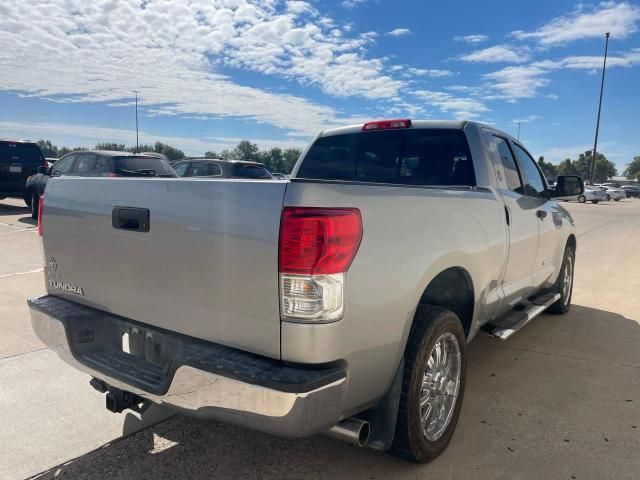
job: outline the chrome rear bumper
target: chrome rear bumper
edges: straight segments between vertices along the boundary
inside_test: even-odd
[[[220,420],[276,435],[295,437],[311,435],[325,431],[334,426],[341,418],[346,391],[346,373],[334,369],[326,369],[310,383],[301,382],[296,384],[277,383],[278,378],[305,378],[315,370],[301,369],[297,370],[270,359],[266,359],[223,347],[223,353],[229,350],[234,357],[250,355],[270,366],[269,378],[277,380],[266,386],[259,384],[261,372],[256,373],[256,383],[239,378],[230,356],[226,366],[228,373],[212,367],[206,360],[194,360],[190,365],[188,360],[180,359],[179,365],[167,370],[166,389],[162,391],[142,387],[139,382],[131,380],[133,372],[146,372],[139,364],[145,360],[136,359],[130,371],[124,371],[126,359],[111,362],[103,368],[91,360],[106,349],[115,348],[99,338],[105,336],[105,325],[111,329],[120,328],[127,320],[55,297],[46,296],[29,301],[32,327],[39,339],[73,367],[105,382],[109,386],[134,393],[155,403],[167,405],[184,414]],[[69,309],[77,309],[74,318]],[[206,348],[199,340],[197,348]],[[79,317],[81,321],[82,329],[77,328]],[[189,342],[187,338],[180,338],[179,342]],[[161,335],[173,335],[164,330]],[[220,356],[214,359],[220,366]],[[81,345],[76,339],[82,336]],[[282,368],[282,376],[277,369]],[[197,362],[205,366],[198,367]]]

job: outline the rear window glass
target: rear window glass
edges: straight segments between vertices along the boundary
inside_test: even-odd
[[[319,138],[310,149],[303,161],[297,174],[298,178],[357,181],[394,184],[452,186],[475,186],[475,175],[467,141],[463,132],[459,130],[433,129],[411,129],[345,134]]]
[[[233,168],[233,176],[241,178],[252,178],[259,179],[272,178],[271,174],[267,171],[265,167],[260,165],[240,164],[234,164],[232,168]]]
[[[25,164],[29,165],[44,164],[44,159],[38,146],[34,144],[27,144],[4,142],[0,144],[0,163],[7,164]]]
[[[174,175],[174,171],[172,169],[166,162],[161,159],[150,157],[138,157],[132,156],[130,157],[117,157],[117,165],[119,169],[139,173],[150,173],[153,171],[157,175]]]

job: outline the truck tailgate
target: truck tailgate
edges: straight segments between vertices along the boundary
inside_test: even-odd
[[[133,178],[66,178],[53,178],[47,185],[44,204],[43,225],[44,252],[47,264],[47,288],[49,293],[154,326],[275,358],[280,358],[280,325],[278,295],[278,246],[279,222],[287,182],[275,181]],[[119,206],[149,211],[148,232],[115,228],[113,214]]]

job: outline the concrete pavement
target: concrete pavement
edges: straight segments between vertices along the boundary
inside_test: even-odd
[[[167,416],[167,412],[158,409],[149,411],[143,423],[137,415],[129,414],[128,418],[108,412],[104,407],[104,397],[88,386],[89,377],[69,367],[39,341],[32,332],[25,299],[44,293],[43,261],[35,225],[22,201],[5,199],[0,201],[0,324],[2,328],[0,339],[0,479],[16,479],[28,477],[99,447],[125,433],[136,431]]]
[[[640,471],[640,290],[640,200],[632,199],[596,205],[566,204],[578,226],[578,250],[572,311],[564,316],[543,315],[504,343],[481,335],[470,344],[468,383],[459,426],[450,447],[440,458],[428,465],[413,465],[375,451],[354,448],[324,436],[294,440],[281,439],[214,422],[174,417],[57,467],[52,466],[86,452],[118,436],[120,430],[88,388],[84,376],[55,361],[45,350],[0,360],[0,410],[11,426],[7,434],[0,428],[0,476],[18,478],[44,464],[42,478],[277,478],[412,479],[416,478],[531,479],[637,479]],[[37,290],[36,273],[0,279],[1,304]],[[37,347],[28,340],[28,328],[20,333],[21,319],[28,322],[23,304],[10,307],[21,309],[11,328],[29,349]],[[74,399],[65,407],[39,412],[37,408],[72,392]],[[29,408],[16,408],[15,397],[31,392],[41,398],[28,397]],[[48,372],[38,374],[28,355],[37,355]],[[52,378],[63,378],[67,388],[52,387]],[[7,345],[3,335],[0,352],[21,350]],[[1,310],[2,320],[4,324],[8,311]],[[5,392],[6,378],[12,377]],[[8,235],[17,240],[18,233]]]

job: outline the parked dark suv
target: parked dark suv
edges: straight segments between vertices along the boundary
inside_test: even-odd
[[[191,158],[173,164],[173,168],[178,175],[182,177],[209,177],[232,178],[267,179],[274,179],[263,164],[257,162],[234,160],[229,160],[205,158]]]
[[[8,197],[13,197],[22,198],[25,191],[25,187],[28,177],[36,173],[39,167],[46,166],[45,158],[37,144],[32,142],[22,141],[18,141],[0,140],[0,199]]]
[[[27,182],[24,195],[25,201],[31,209],[33,219],[38,217],[39,198],[44,192],[47,181],[52,176],[124,177],[178,177],[171,166],[164,159],[145,155],[116,151],[89,150],[71,152],[60,159],[50,168],[42,167],[38,169],[38,173],[30,177]]]

